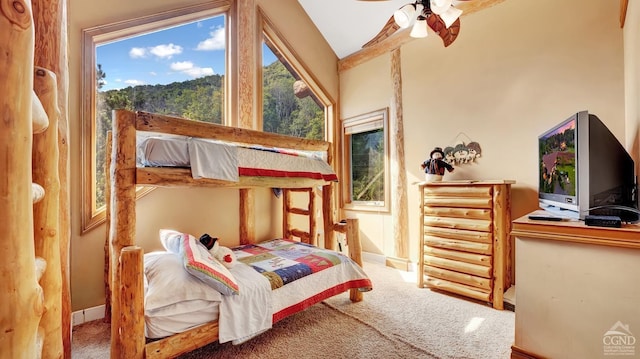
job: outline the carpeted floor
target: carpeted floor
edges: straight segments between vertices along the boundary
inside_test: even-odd
[[[363,302],[351,304],[347,294],[339,295],[276,323],[272,329],[241,345],[221,344],[214,343],[179,357],[185,359],[218,358],[279,358],[286,357],[309,358],[392,358],[493,359],[509,358],[514,330],[514,313],[510,311],[498,311],[484,304],[429,290],[417,288],[415,281],[416,274],[404,272],[375,264],[365,263],[364,269],[370,276],[374,284],[374,290],[365,294]],[[108,358],[109,348],[109,326],[98,320],[73,327],[73,358]]]

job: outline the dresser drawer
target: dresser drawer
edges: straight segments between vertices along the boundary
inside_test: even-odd
[[[480,265],[490,267],[492,262],[490,255],[486,255],[446,249],[425,246],[424,251],[425,255],[449,259],[462,262]]]
[[[487,209],[492,208],[492,197],[461,197],[457,198],[449,197],[439,197],[425,196],[424,200],[424,204],[427,206],[445,207],[454,208],[485,208]]]
[[[433,247],[467,252],[488,255],[492,255],[492,244],[490,240],[484,242],[476,242],[465,240],[454,239],[428,235],[424,235],[423,239],[425,252],[427,247]]]
[[[423,231],[425,236],[433,236],[437,237],[461,240],[475,242],[488,243],[492,243],[493,238],[492,233],[488,232],[484,232],[464,230],[450,228],[436,227],[424,226]]]
[[[476,288],[480,288],[486,291],[490,291],[491,289],[492,282],[490,278],[485,278],[462,273],[440,268],[429,266],[424,266],[423,270],[424,270],[423,274],[427,277],[426,279],[433,278],[445,280],[458,283]]]
[[[424,280],[424,285],[429,288],[437,289],[442,290],[472,298],[488,302],[491,300],[491,291],[487,291],[474,287],[465,285],[458,283],[436,278],[429,278]]]
[[[459,218],[442,217],[424,216],[424,227],[436,227],[458,229],[477,231],[486,232],[492,232],[492,220],[477,219]]]
[[[445,258],[437,257],[429,255],[424,255],[424,265],[427,265],[450,270],[482,277],[485,278],[491,278],[492,274],[491,267],[487,266],[463,262]]]
[[[437,217],[462,218],[478,219],[485,220],[492,220],[492,213],[491,209],[465,208],[464,207],[458,208],[445,207],[425,206],[422,213],[426,216]]]

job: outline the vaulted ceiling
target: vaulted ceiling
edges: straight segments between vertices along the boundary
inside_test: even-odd
[[[341,59],[360,51],[363,45],[376,36],[393,14],[395,10],[412,1],[407,0],[368,1],[354,0],[298,0],[301,5],[337,55]],[[506,0],[469,0],[467,1],[454,1],[454,5],[464,11],[460,21],[464,24],[464,16],[492,6]],[[442,41],[435,36],[430,41]]]

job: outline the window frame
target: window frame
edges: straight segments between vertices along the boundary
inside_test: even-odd
[[[81,114],[82,124],[82,196],[81,201],[82,205],[81,232],[83,234],[105,222],[106,218],[106,206],[97,207],[96,200],[96,93],[96,47],[102,44],[129,37],[141,35],[157,30],[216,16],[223,15],[227,17],[226,30],[227,49],[225,55],[225,74],[229,74],[231,31],[229,31],[231,0],[214,0],[203,4],[185,7],[156,14],[94,27],[83,30],[82,35],[82,104]],[[138,186],[136,192],[136,199],[150,192],[154,188]],[[227,80],[225,84],[225,92],[229,94],[231,81]],[[228,105],[224,105],[225,111],[224,121],[228,121]],[[229,102],[229,95],[224,96]]]
[[[343,208],[347,210],[361,211],[390,212],[390,165],[389,160],[390,156],[389,139],[389,112],[388,107],[370,112],[346,119],[342,120],[341,132],[342,146],[342,190],[341,203]],[[383,204],[378,201],[352,201],[352,170],[351,165],[352,161],[350,136],[355,133],[360,133],[365,131],[352,132],[348,130],[357,127],[361,127],[366,128],[374,123],[379,121],[383,123],[380,128],[375,125],[372,129],[382,128],[383,132],[384,156],[384,185]]]
[[[259,49],[259,66],[257,66],[256,86],[259,90],[256,107],[258,110],[258,128],[263,131],[263,100],[264,96],[262,62],[262,43],[267,40],[287,62],[287,63],[307,85],[317,99],[321,102],[324,107],[324,141],[334,142],[333,132],[334,128],[333,124],[336,117],[336,110],[335,101],[331,99],[328,93],[300,60],[298,55],[284,38],[276,29],[268,17],[261,11],[259,11],[259,21],[261,25],[260,37],[261,41],[256,42]],[[335,156],[332,152],[329,156]]]

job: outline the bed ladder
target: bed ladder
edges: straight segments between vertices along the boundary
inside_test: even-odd
[[[290,189],[283,189],[283,237],[287,239],[299,238],[301,242],[317,245],[315,235],[316,229],[315,208],[315,196],[313,188],[294,188]],[[294,207],[293,203],[292,192],[307,193],[309,197],[308,205],[307,209]],[[307,216],[308,218],[309,230],[305,231],[297,228],[292,228],[292,215]]]

